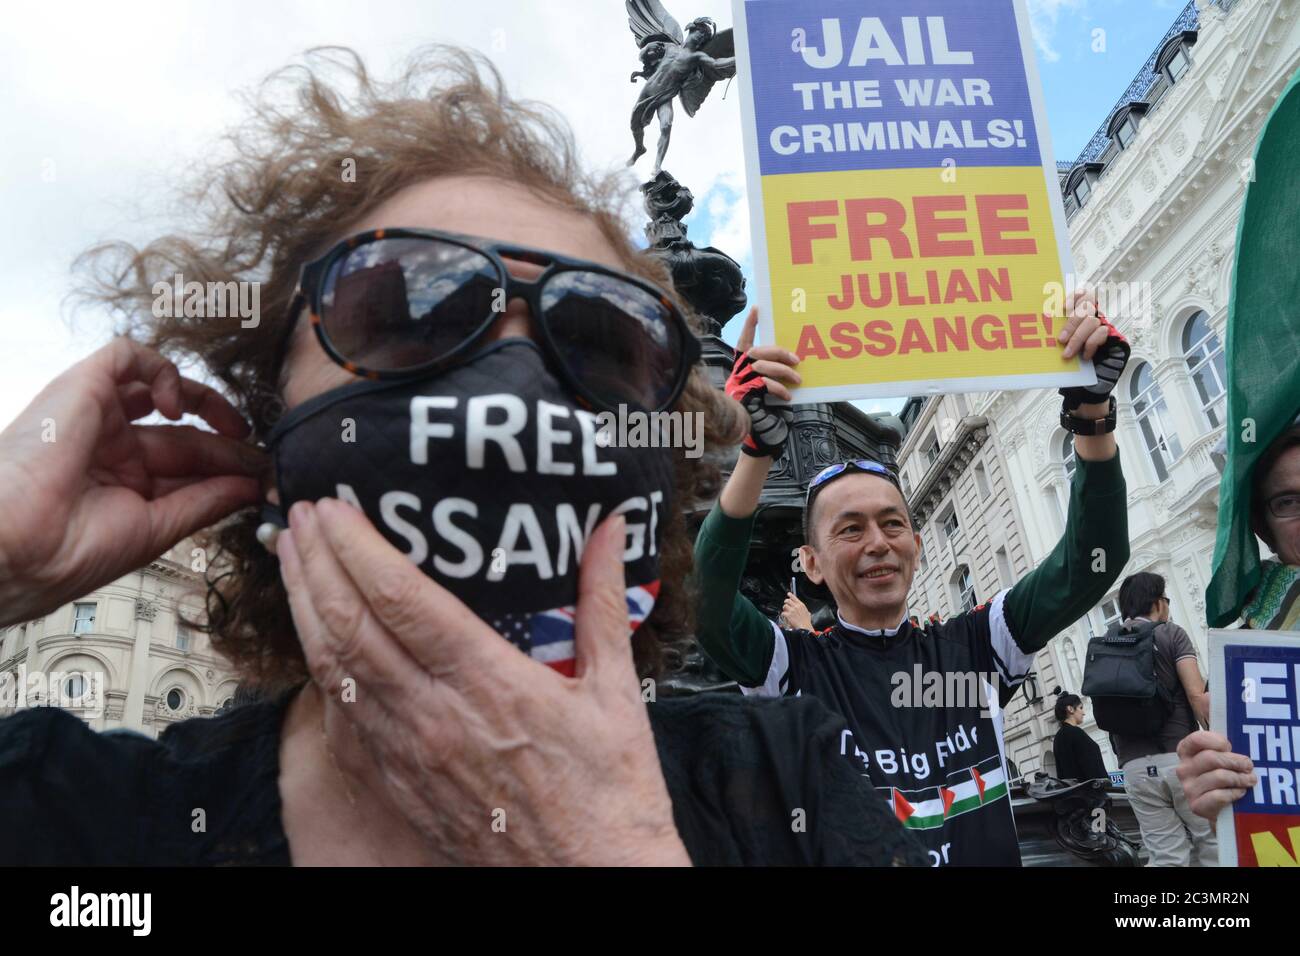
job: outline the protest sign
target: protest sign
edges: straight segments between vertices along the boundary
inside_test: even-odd
[[[1234,751],[1251,757],[1259,780],[1257,786],[1220,815],[1216,825],[1222,866],[1300,866],[1300,635],[1296,632],[1231,630],[1211,630],[1209,636],[1211,728],[1228,736]]]
[[[755,274],[764,340],[800,355],[798,402],[994,389],[1090,384],[1096,380],[1089,362],[1063,360],[1047,310],[1061,316],[1065,277],[1071,270],[1064,212],[1046,127],[1024,0],[733,0]]]

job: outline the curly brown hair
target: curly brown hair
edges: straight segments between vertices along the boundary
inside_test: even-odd
[[[121,331],[179,360],[198,359],[253,424],[255,441],[263,441],[283,411],[274,347],[297,316],[287,314],[301,263],[338,238],[338,230],[413,183],[456,174],[490,176],[521,184],[548,202],[591,216],[628,270],[671,290],[670,276],[660,262],[633,247],[624,215],[632,190],[617,173],[594,175],[581,168],[571,130],[561,116],[545,105],[510,98],[494,65],[482,56],[441,45],[424,48],[388,83],[371,78],[358,54],[341,47],[308,50],[302,63],[275,72],[245,98],[251,115],[224,138],[231,155],[209,163],[184,193],[199,225],[188,234],[164,236],[140,248],[119,241],[94,247],[78,262],[92,273],[85,295],[112,310]],[[205,543],[216,546],[207,578],[207,629],[215,649],[230,660],[248,686],[270,693],[308,678],[276,560],[255,539],[259,511],[248,508],[204,533]],[[744,423],[697,368],[675,410],[703,414],[706,454],[700,459],[676,458],[676,506],[663,534],[660,600],[632,642],[639,675],[657,675],[674,667],[693,622],[687,584],[693,554],[682,511],[717,495],[716,450],[741,440]],[[254,330],[232,321],[152,314],[153,285],[178,273],[200,282],[260,281],[261,324]],[[346,182],[341,173],[345,159],[355,161],[355,181]]]

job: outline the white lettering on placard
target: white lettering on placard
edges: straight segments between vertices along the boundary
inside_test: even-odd
[[[947,35],[947,28],[943,17],[926,16],[926,29],[923,37],[919,16],[903,16],[900,25],[903,52],[880,17],[861,17],[848,62],[851,67],[865,66],[872,62],[879,62],[887,66],[921,65],[971,65],[974,61],[972,52],[951,50]],[[822,46],[820,50],[808,43],[800,44],[799,51],[805,63],[814,69],[831,69],[840,66],[844,58],[844,45],[840,19],[824,17],[821,21]],[[929,39],[930,55],[927,59],[924,40]]]
[[[1287,671],[1286,664],[1260,661],[1247,661],[1243,663],[1244,678],[1254,682],[1256,689],[1255,700],[1245,702],[1245,709],[1247,718],[1267,721],[1292,719],[1292,706],[1287,702],[1286,681]],[[1269,703],[1269,701],[1284,701],[1281,703]]]

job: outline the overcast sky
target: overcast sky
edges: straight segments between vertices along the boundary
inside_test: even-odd
[[[80,251],[104,239],[144,240],[183,225],[184,210],[175,210],[170,193],[186,169],[241,114],[232,92],[249,86],[308,47],[325,44],[349,44],[362,54],[372,71],[382,73],[421,43],[437,40],[478,48],[496,60],[514,94],[549,102],[569,117],[589,165],[620,166],[632,149],[627,120],[638,89],[626,80],[639,63],[621,0],[373,0],[364,4],[339,0],[195,0],[191,2],[48,2],[7,5],[0,43],[0,209],[5,213],[0,248],[0,429],[53,377],[106,340],[110,325],[103,315],[82,311],[74,325],[65,299],[73,284],[70,265]],[[1050,123],[1059,159],[1076,156],[1183,5],[1172,0],[1030,0]],[[693,121],[679,113],[667,166],[697,196],[697,213],[688,221],[694,241],[726,250],[748,268],[750,247],[741,158],[737,90],[733,83],[723,101],[720,84]],[[730,0],[668,0],[666,7],[682,24],[700,15],[731,25]],[[638,172],[648,177],[657,133],[652,127]],[[1104,53],[1092,50],[1097,28],[1109,31]]]

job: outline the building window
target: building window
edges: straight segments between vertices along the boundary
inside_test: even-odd
[[[961,536],[961,530],[957,514],[954,506],[950,506],[940,519],[945,540],[950,546]]]
[[[983,464],[979,462],[974,469],[975,482],[980,499],[984,501],[988,500],[991,496],[991,491],[986,470]]]
[[[1066,433],[1062,440],[1060,452],[1062,463],[1063,463],[1067,482],[1071,482],[1073,478],[1076,468],[1075,446],[1072,434]]]
[[[177,626],[176,641],[176,648],[181,651],[187,653],[191,650],[192,639],[190,629],[184,624],[178,622]]]
[[[960,612],[972,610],[976,605],[975,589],[970,569],[964,565],[959,568],[954,580],[956,595],[956,603]]]
[[[1014,582],[1011,568],[1008,556],[1005,547],[999,547],[995,553],[995,561],[1000,584],[1004,588],[1010,587]]]
[[[1166,67],[1170,80],[1175,83],[1185,74],[1190,67],[1190,61],[1187,55],[1186,48],[1180,45],[1170,59]]]
[[[923,574],[927,569],[928,563],[924,539],[918,551],[919,559],[919,569]]]
[[[1188,322],[1184,328],[1182,338],[1184,355],[1204,413],[1212,428],[1216,428],[1223,424],[1222,401],[1225,394],[1226,369],[1222,344],[1209,325],[1207,313],[1199,310]]]
[[[1082,208],[1086,203],[1091,191],[1091,187],[1086,177],[1080,180],[1073,193],[1078,207]]]
[[[83,675],[75,674],[66,679],[63,688],[65,700],[70,704],[75,705],[82,703],[87,690],[86,681]]]
[[[1111,626],[1121,621],[1121,613],[1119,609],[1117,597],[1105,599],[1099,606],[1102,622],[1101,633],[1104,634]],[[1089,620],[1089,629],[1092,633],[1091,618]],[[1100,636],[1094,632],[1091,636]]]
[[[96,603],[75,603],[74,608],[74,619],[73,634],[91,633],[94,628],[96,609]]]
[[[1082,681],[1082,670],[1079,664],[1078,654],[1072,637],[1069,633],[1061,635],[1058,639],[1062,651],[1066,673],[1065,678],[1067,684],[1075,688],[1081,687]]]
[[[1146,114],[1150,105],[1144,101],[1131,101],[1116,110],[1108,122],[1106,134],[1115,144],[1115,152],[1123,151],[1130,146],[1136,137],[1140,118]],[[1110,149],[1103,157],[1110,154]]]
[[[1130,386],[1134,409],[1146,449],[1159,482],[1163,482],[1168,479],[1173,462],[1182,456],[1183,450],[1176,434],[1170,426],[1170,414],[1162,393],[1152,374],[1150,365],[1144,362],[1139,365],[1134,374]]]
[[[905,499],[911,496],[911,485],[905,472],[900,472],[900,479],[901,489],[905,498]]]
[[[173,688],[166,695],[165,700],[167,707],[174,712],[179,712],[182,708],[185,702],[185,696],[179,688]]]
[[[1185,75],[1191,66],[1189,53],[1191,46],[1197,42],[1198,34],[1196,30],[1185,30],[1169,37],[1157,52],[1153,65],[1154,72],[1161,75],[1172,85]]]
[[[1121,124],[1117,130],[1115,138],[1122,150],[1127,149],[1136,136],[1136,125],[1133,120],[1132,115],[1129,115]]]
[[[927,468],[932,466],[937,462],[940,452],[940,443],[936,435],[931,433],[929,442],[924,450],[924,454],[927,464]]]

